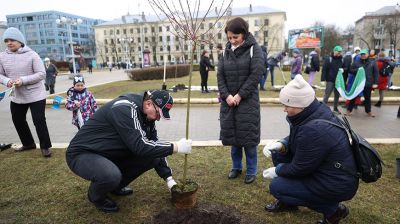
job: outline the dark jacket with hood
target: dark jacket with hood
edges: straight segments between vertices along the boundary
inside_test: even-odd
[[[335,168],[334,163],[339,162],[345,167],[350,170],[356,170],[355,163],[348,137],[346,131],[328,123],[319,121],[309,122],[314,119],[324,119],[335,123],[340,124],[335,116],[325,104],[314,100],[314,102],[298,114],[287,118],[290,125],[290,134],[283,142],[289,148],[288,156],[292,158],[290,163],[281,163],[276,166],[277,176],[301,180],[311,192],[325,199],[336,201],[342,201],[351,199],[355,194],[358,188],[358,179],[341,169]]]
[[[336,79],[339,69],[344,67],[343,64],[343,57],[341,56],[333,56],[333,54],[330,56],[325,58],[322,70],[321,79],[321,81],[332,82],[334,83]]]
[[[110,160],[116,164],[120,161],[127,160],[137,161],[141,163],[146,160],[150,162],[155,158],[162,158],[159,163],[154,167],[159,176],[165,179],[172,175],[164,157],[173,154],[173,145],[168,142],[163,142],[158,140],[157,134],[154,121],[147,121],[146,116],[143,112],[143,104],[144,94],[127,94],[118,97],[100,108],[82,127],[71,141],[66,152],[66,156],[70,159],[77,155],[91,153],[100,155]]]
[[[219,92],[222,99],[220,111],[220,124],[221,128],[220,137],[224,145],[245,146],[245,147],[258,145],[260,141],[260,109],[258,85],[265,68],[263,68],[264,60],[260,47],[257,43],[252,34],[248,33],[245,37],[245,42],[233,51],[229,42],[226,46],[224,56],[218,65],[218,71],[217,75]],[[242,99],[239,105],[235,107],[231,107],[227,104],[226,99],[229,95],[235,96],[236,94],[240,95]],[[253,45],[253,57],[250,56],[250,49]]]
[[[359,58],[361,59],[354,61],[352,65],[351,66],[350,72],[353,74],[357,74],[358,68],[363,67],[365,71],[366,80],[365,85],[365,87],[370,87],[374,84],[378,84],[378,79],[379,73],[378,68],[376,62],[376,60],[370,58],[364,59]]]

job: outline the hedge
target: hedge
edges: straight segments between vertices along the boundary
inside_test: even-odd
[[[158,67],[140,68],[130,69],[127,73],[128,77],[133,80],[137,81],[148,80],[156,80],[163,79],[164,72],[164,68],[165,67],[162,66]],[[190,69],[190,65],[186,64],[182,64],[178,65],[172,65],[166,66],[166,78],[170,78],[181,77],[189,75]]]

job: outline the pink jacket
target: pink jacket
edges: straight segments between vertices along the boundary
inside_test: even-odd
[[[5,52],[0,53],[0,81],[3,85],[7,85],[10,80],[15,80],[19,78],[22,80],[22,86],[15,88],[14,96],[12,96],[11,101],[15,103],[21,104],[25,104],[35,102],[46,98],[46,93],[44,85],[44,81],[46,74],[44,66],[38,54],[28,47],[24,46],[23,48],[18,49],[18,51],[14,52],[9,51],[7,48]]]

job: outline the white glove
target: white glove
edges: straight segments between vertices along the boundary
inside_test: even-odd
[[[271,151],[279,151],[283,146],[284,145],[280,142],[273,142],[271,141],[267,143],[264,148],[263,151],[264,154],[267,158],[271,156]]]
[[[374,89],[378,88],[378,85],[377,84],[373,84],[372,87],[372,89]]]
[[[192,140],[190,139],[183,138],[181,139],[177,142],[177,148],[178,146],[177,151],[179,153],[186,154],[190,154],[192,149]]]
[[[171,175],[170,177],[169,177],[166,179],[167,185],[170,191],[171,191],[171,190],[173,186],[177,185],[177,184]]]
[[[274,167],[270,167],[272,168],[269,168],[263,171],[263,176],[264,178],[273,179],[276,177],[277,177],[277,175],[275,170],[276,168]]]

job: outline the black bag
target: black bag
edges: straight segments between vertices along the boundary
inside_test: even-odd
[[[379,71],[379,75],[383,76],[385,77],[390,75],[392,68],[392,67],[389,63],[385,62],[384,63],[382,67]]]
[[[354,131],[351,128],[350,124],[346,118],[342,116],[343,119],[337,118],[342,125],[339,125],[330,121],[323,119],[315,119],[311,121],[320,121],[324,122],[329,123],[346,131],[350,138],[350,143],[354,157],[357,169],[357,171],[349,170],[344,167],[337,161],[333,161],[335,167],[343,170],[359,178],[363,181],[367,183],[375,182],[381,177],[382,173],[382,166],[384,164],[379,155],[376,149],[371,146],[364,138]]]
[[[304,70],[305,75],[306,74],[310,74],[311,70],[311,67],[310,66],[306,66]]]

